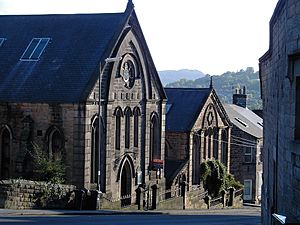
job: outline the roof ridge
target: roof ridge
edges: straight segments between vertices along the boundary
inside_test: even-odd
[[[176,90],[174,89],[183,90],[210,90],[210,88],[192,88],[178,87],[172,88],[174,87],[165,87],[165,89],[171,89]]]

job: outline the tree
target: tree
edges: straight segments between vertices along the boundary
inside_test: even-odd
[[[262,102],[260,96],[260,88],[259,73],[254,71],[253,67],[247,67],[247,70],[241,70],[237,72],[227,72],[221,75],[213,76],[213,86],[217,93],[220,99],[224,103],[232,103],[232,99],[233,89],[231,88],[241,87],[245,86],[247,90],[247,107],[251,109],[262,109]],[[208,88],[210,81],[210,75],[205,75],[207,76],[195,80],[191,80],[183,79],[166,85],[167,87],[171,87],[202,88]]]

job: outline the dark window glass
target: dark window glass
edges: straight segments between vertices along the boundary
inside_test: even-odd
[[[120,144],[121,128],[121,114],[120,110],[117,110],[116,115],[116,121],[115,136],[115,149],[120,150]]]
[[[31,56],[31,59],[38,59],[42,53],[46,46],[49,40],[50,39],[46,39],[45,38],[41,39],[39,43],[35,49]]]
[[[63,140],[62,136],[58,130],[54,130],[50,135],[50,146],[49,153],[51,159],[52,157],[52,160],[57,161],[62,160],[62,156]]]
[[[127,108],[125,111],[125,148],[129,148],[130,146],[130,122],[131,112],[130,108]]]
[[[91,136],[92,134],[91,141],[91,179],[91,183],[97,183],[98,179],[98,175],[99,157],[99,121],[97,117],[93,122],[92,127],[92,131]]]
[[[219,132],[217,128],[216,128],[212,131],[214,132],[213,137],[213,155],[214,159],[218,160],[219,148],[219,139],[218,141],[219,136]]]
[[[221,148],[222,154],[222,163],[227,166],[228,152],[228,136],[226,130],[223,130],[222,133],[222,144]]]
[[[252,148],[250,147],[245,147],[244,161],[247,163],[253,162],[252,161]]]
[[[35,60],[39,59],[40,56],[48,43],[50,39],[48,38],[34,38],[30,43],[25,51],[22,56],[21,59],[26,60]]]
[[[138,147],[139,133],[139,118],[140,112],[138,108],[135,108],[134,113],[134,147]]]
[[[161,159],[160,139],[160,129],[159,122],[157,114],[154,114],[152,117],[151,122],[150,139],[150,158],[151,160],[156,159]]]

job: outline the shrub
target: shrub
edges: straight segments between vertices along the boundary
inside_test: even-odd
[[[34,165],[33,176],[34,180],[50,182],[51,183],[64,183],[65,181],[65,167],[62,161],[63,160],[51,160],[46,152],[41,149],[38,145],[34,144],[32,144],[33,148],[33,152],[32,157],[33,157]]]
[[[220,196],[222,190],[228,189],[229,187],[233,187],[237,189],[244,187],[237,181],[236,181],[233,175],[228,173],[227,172],[226,168],[220,161],[216,160],[210,160],[202,163],[201,162],[200,168],[201,180],[203,181],[204,187],[212,197],[216,197]]]

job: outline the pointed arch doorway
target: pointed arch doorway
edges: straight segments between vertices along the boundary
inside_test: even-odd
[[[121,176],[121,205],[122,207],[127,206],[131,204],[132,182],[132,177],[130,165],[127,160],[125,162],[122,169]]]

